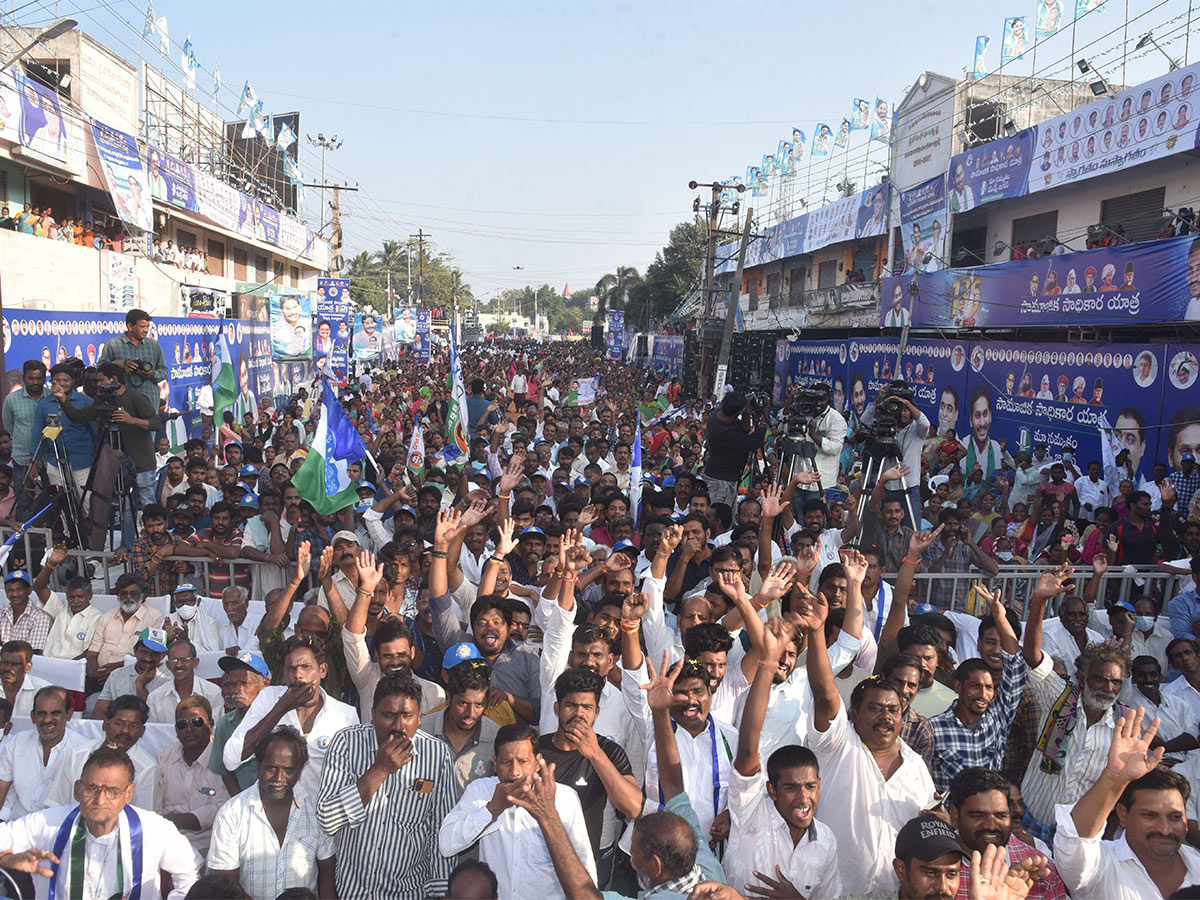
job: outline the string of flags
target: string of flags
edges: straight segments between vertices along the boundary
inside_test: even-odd
[[[1107,7],[1108,0],[1039,0],[1034,18],[1034,26],[1031,32],[1029,16],[1007,16],[1003,21],[999,64],[1003,66],[1021,59],[1027,51],[1031,50],[1036,42],[1052,36],[1067,26],[1091,13],[1102,11]],[[972,80],[982,79],[991,69],[986,57],[993,39],[989,35],[979,35],[976,39],[972,70]],[[1072,1],[1074,5],[1073,16],[1068,15]]]

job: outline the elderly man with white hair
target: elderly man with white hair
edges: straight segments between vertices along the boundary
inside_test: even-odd
[[[260,654],[259,643],[256,633],[258,621],[248,622],[249,594],[244,587],[232,586],[222,590],[221,599],[224,616],[217,619],[217,628],[220,646],[227,654],[236,656],[245,653]]]

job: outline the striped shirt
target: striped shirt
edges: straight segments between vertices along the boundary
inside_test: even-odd
[[[450,749],[443,741],[419,731],[413,736],[413,760],[386,778],[365,807],[356,782],[376,760],[379,741],[373,724],[346,727],[334,735],[325,758],[325,767],[317,805],[317,818],[322,828],[335,839],[337,860],[336,883],[339,896],[359,898],[390,898],[420,900],[427,896],[443,896],[455,860],[438,852],[437,837],[439,826],[455,804],[455,780]]]
[[[166,360],[161,347],[157,340],[147,338],[135,344],[123,333],[106,342],[101,351],[99,359],[100,363],[111,361],[134,359],[147,364],[153,369],[152,375],[144,378],[139,374],[126,374],[126,382],[129,387],[145,396],[150,401],[152,410],[158,410],[160,395],[158,383],[168,380],[168,372]]]

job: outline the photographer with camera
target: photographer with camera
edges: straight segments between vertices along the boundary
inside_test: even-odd
[[[98,363],[112,362],[122,368],[127,376],[126,384],[149,401],[151,410],[157,410],[160,397],[159,384],[168,378],[167,363],[160,344],[155,340],[148,337],[151,320],[150,314],[140,309],[130,309],[126,316],[126,332],[107,341],[102,348]],[[161,422],[153,430],[162,430]]]
[[[94,402],[85,406],[76,404],[75,396],[68,393],[66,388],[58,384],[52,385],[52,391],[67,419],[74,423],[94,422],[109,417],[118,426],[121,446],[113,448],[122,450],[135,467],[138,493],[142,505],[154,502],[153,493],[156,469],[152,433],[162,429],[162,421],[152,403],[142,394],[126,386],[126,370],[114,362],[103,362],[98,368],[98,391]]]
[[[827,489],[837,486],[839,463],[847,430],[847,423],[842,413],[831,406],[832,391],[827,383],[815,383],[799,391],[793,398],[794,402],[807,395],[812,397],[811,411],[809,411],[806,438],[814,444],[816,469],[820,477],[820,488]],[[817,490],[817,484],[801,486],[805,490]]]
[[[709,488],[709,503],[727,503],[731,508],[736,504],[738,483],[749,456],[763,446],[769,415],[769,408],[748,407],[746,397],[734,389],[724,395],[717,411],[709,416],[706,428],[706,441],[707,455],[705,463],[704,476]],[[755,416],[759,419],[756,426],[753,421]]]
[[[905,381],[893,381],[881,388],[872,404],[865,409],[860,422],[873,433],[873,440],[868,442],[868,454],[877,442],[895,445],[899,462],[908,467],[910,474],[904,481],[894,480],[887,483],[885,497],[899,499],[904,507],[904,524],[913,528],[917,526],[922,505],[920,495],[921,452],[929,426],[929,420],[912,402],[913,392]],[[919,516],[915,523],[912,515]]]
[[[93,422],[75,422],[64,419],[54,390],[60,387],[76,407],[84,408],[92,405],[93,399],[77,390],[84,367],[82,360],[72,358],[56,365],[50,369],[52,392],[44,395],[37,404],[33,426],[33,439],[38,455],[38,461],[44,464],[50,485],[63,486],[64,478],[57,461],[64,458],[70,467],[74,482],[80,490],[84,490],[96,451],[97,439],[97,425]]]

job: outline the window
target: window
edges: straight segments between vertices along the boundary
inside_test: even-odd
[[[276,260],[277,261],[273,261],[273,274],[274,282],[279,285],[283,285],[284,263]]]
[[[1012,246],[1033,244],[1046,238],[1056,238],[1057,232],[1058,210],[1052,210],[1047,212],[1012,220]]]
[[[255,277],[260,282],[265,282],[267,278],[268,268],[268,256],[256,254],[254,258],[255,268]]]
[[[196,235],[180,228],[176,228],[176,243],[178,247],[185,249],[196,249]]]
[[[818,274],[818,288],[822,289],[836,286],[837,272],[837,260],[827,260],[819,263]]]
[[[782,276],[781,272],[768,273],[766,277],[766,291],[770,308],[777,308],[782,305],[782,294],[781,290]]]
[[[294,287],[298,287],[299,277],[300,279],[299,268],[296,266],[291,266],[289,270],[290,286]]]
[[[756,310],[758,306],[758,296],[761,289],[761,279],[756,277],[746,279],[746,292],[749,296],[749,310]]]
[[[234,275],[234,279],[245,282],[247,278],[247,253],[245,249],[235,248],[233,251]]]
[[[1129,241],[1136,242],[1157,239],[1162,226],[1162,220],[1165,203],[1165,186],[1104,200],[1101,205],[1101,223],[1107,227],[1115,229],[1118,225],[1122,226]]]
[[[803,297],[805,291],[806,269],[802,267],[791,269],[789,275],[789,282],[788,299],[791,306],[799,305]]]

